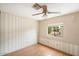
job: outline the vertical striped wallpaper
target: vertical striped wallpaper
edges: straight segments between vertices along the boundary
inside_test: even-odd
[[[37,22],[32,20],[30,20],[26,18],[18,16],[13,15],[5,12],[1,12],[0,15],[0,55],[3,55],[10,52],[23,48],[33,44],[36,44],[37,42]],[[28,34],[30,35],[27,35]],[[29,38],[30,37],[32,38]]]
[[[53,39],[44,38],[40,38],[39,42],[50,47],[54,48],[59,50],[70,54],[73,55],[79,56],[79,45],[73,44],[67,42],[61,41],[62,40],[58,38],[56,39],[57,38]]]

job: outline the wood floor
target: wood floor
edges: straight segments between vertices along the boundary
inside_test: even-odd
[[[56,50],[43,45],[39,44],[35,45],[34,45],[30,47],[26,48],[24,48],[20,50],[7,54],[5,55],[8,56],[67,56],[69,55],[62,52]]]

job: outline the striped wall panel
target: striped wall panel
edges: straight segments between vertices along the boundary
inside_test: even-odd
[[[46,38],[48,39],[44,38],[42,38],[38,41],[41,43],[48,46],[59,50],[70,54],[73,55],[79,56],[79,45],[77,45],[66,42],[60,40],[54,39],[50,39]]]
[[[33,44],[36,44],[37,42],[36,36],[37,38],[36,34],[37,36],[36,30],[37,32],[36,22],[35,21],[27,20],[26,18],[14,15],[9,13],[3,12],[1,12],[0,15],[0,55],[3,55],[10,52],[23,48]],[[28,34],[32,37],[31,38],[27,38],[30,37],[26,34]],[[32,31],[32,35],[31,33]],[[28,31],[29,30],[31,31]]]

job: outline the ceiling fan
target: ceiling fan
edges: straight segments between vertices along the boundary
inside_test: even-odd
[[[37,10],[42,9],[42,12],[40,13],[32,14],[32,16],[34,16],[38,15],[43,14],[43,16],[47,16],[47,14],[59,14],[61,12],[49,12],[47,6],[48,5],[41,5],[37,3],[36,3],[32,5],[33,8]]]

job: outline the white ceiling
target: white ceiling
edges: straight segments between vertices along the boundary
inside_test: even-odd
[[[10,4],[6,3],[7,4],[3,3],[0,3],[0,10],[14,14],[20,16],[28,17],[28,18],[36,20],[43,20],[49,18],[58,16],[70,13],[77,11],[79,11],[79,3],[45,3],[48,7],[48,11],[54,12],[55,11],[62,12],[59,14],[48,14],[48,16],[44,17],[41,16],[43,15],[32,16],[32,14],[37,13],[42,11],[40,10],[36,10],[32,8],[32,3],[8,3]],[[42,4],[44,4],[43,2]]]

